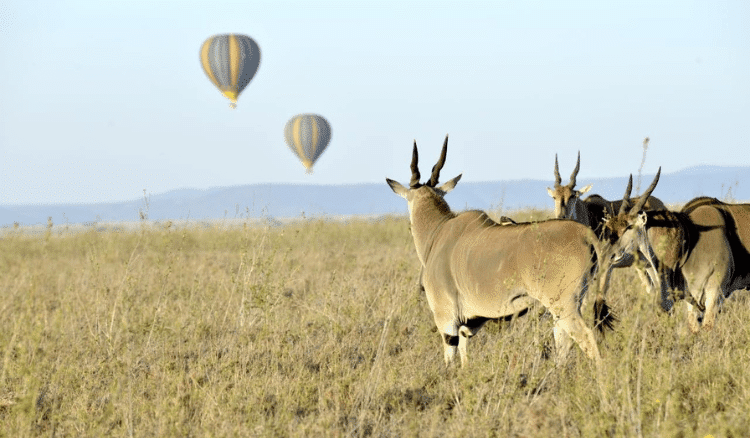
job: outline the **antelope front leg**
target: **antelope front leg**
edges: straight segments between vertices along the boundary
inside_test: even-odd
[[[664,274],[660,274],[657,278],[660,280],[658,286],[660,302],[659,303],[662,310],[666,312],[670,312],[674,305],[675,301],[670,290],[671,284],[667,280]]]
[[[702,325],[703,329],[709,331],[713,329],[720,304],[724,295],[719,287],[713,287],[706,292],[705,308]]]
[[[700,313],[691,303],[686,303],[687,305],[686,310],[688,322],[689,329],[693,334],[697,334],[700,329],[700,323],[698,322],[699,314]]]
[[[573,342],[572,338],[568,334],[568,333],[559,326],[559,320],[553,328],[553,334],[555,343],[556,357],[556,364],[559,365],[563,364],[566,360]]]
[[[652,279],[652,275],[647,269],[647,268],[639,264],[640,262],[636,262],[635,269],[640,279],[641,283],[645,285],[647,294],[652,295],[655,288],[655,283]]]
[[[556,343],[558,365],[563,364],[572,345],[571,338],[578,344],[581,349],[589,358],[595,362],[598,372],[602,372],[602,359],[593,332],[585,324],[582,318],[577,315],[559,319],[555,324],[553,331]]]
[[[446,366],[450,366],[454,361],[456,353],[456,350],[459,345],[459,337],[454,335],[446,334],[442,334],[444,346],[444,359]]]

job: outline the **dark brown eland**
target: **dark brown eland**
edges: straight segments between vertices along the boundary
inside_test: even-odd
[[[570,220],[556,220],[527,224],[499,225],[482,211],[453,212],[443,198],[459,181],[461,174],[438,187],[439,174],[445,162],[448,140],[447,135],[440,156],[428,181],[421,184],[416,141],[414,145],[411,165],[412,177],[408,188],[386,177],[387,182],[394,192],[407,200],[412,234],[422,268],[421,281],[438,330],[443,338],[445,364],[453,364],[457,349],[463,366],[468,364],[467,341],[489,320],[522,314],[533,303],[539,301],[554,317],[554,333],[558,364],[564,360],[574,340],[588,357],[601,369],[601,358],[593,332],[584,322],[580,312],[581,300],[589,285],[597,286],[594,278],[600,257],[599,242],[591,229]],[[602,296],[598,296],[600,313],[595,316],[600,328],[611,327],[612,316]]]
[[[615,259],[637,251],[645,255],[650,265],[657,274],[655,287],[660,291],[661,305],[666,310],[671,309],[676,300],[683,299],[687,302],[688,324],[691,331],[696,334],[700,329],[709,330],[714,326],[718,310],[721,304],[733,291],[750,287],[750,204],[728,204],[713,198],[701,197],[689,201],[679,212],[665,211],[643,211],[640,202],[605,221],[605,239],[609,247],[604,251]],[[602,273],[602,289],[606,290],[611,268]]]
[[[555,166],[554,170],[555,180],[554,188],[547,188],[549,196],[553,198],[555,207],[554,217],[572,219],[593,229],[598,237],[601,238],[603,229],[602,222],[607,215],[615,216],[621,207],[623,200],[609,201],[596,194],[590,195],[584,199],[580,197],[592,188],[591,183],[580,190],[575,189],[577,175],[580,169],[580,153],[579,151],[576,165],[570,177],[569,183],[563,187],[559,169],[557,154],[555,158]],[[667,210],[662,201],[655,197],[647,196],[644,206],[644,210]],[[634,198],[632,202],[636,202],[641,198]]]

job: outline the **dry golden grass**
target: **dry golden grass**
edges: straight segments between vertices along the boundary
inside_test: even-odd
[[[750,350],[749,307],[745,292],[739,292],[725,305],[713,332],[692,336],[686,329],[683,303],[672,316],[661,312],[630,269],[615,273],[609,301],[621,317],[616,331],[600,341],[606,371],[601,394],[590,362],[577,348],[566,366],[556,368],[549,354],[552,343],[551,320],[538,309],[511,323],[490,323],[469,343],[470,368],[445,370],[442,360],[442,345],[423,294],[415,288],[419,267],[406,219],[393,217],[377,221],[357,220],[346,222],[312,220],[275,227],[252,225],[226,228],[158,226],[120,232],[103,231],[71,232],[59,226],[38,234],[5,228],[0,241],[0,435],[7,436],[506,436],[748,436],[750,432]],[[540,217],[540,212],[510,214],[519,221]],[[590,325],[591,306],[582,309]]]

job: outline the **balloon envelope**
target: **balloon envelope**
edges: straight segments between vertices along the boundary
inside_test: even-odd
[[[317,159],[321,156],[330,141],[332,132],[329,124],[326,119],[321,116],[313,114],[300,114],[290,119],[287,123],[284,130],[285,141],[289,147],[298,157],[306,168],[308,173],[312,173],[312,167]]]
[[[256,42],[248,36],[239,34],[223,34],[210,37],[203,44],[200,51],[200,58],[201,64],[207,76],[213,83],[231,102],[231,108],[235,107],[239,95],[249,83],[256,73],[260,62],[260,49]]]

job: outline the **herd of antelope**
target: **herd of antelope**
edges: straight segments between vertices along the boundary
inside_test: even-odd
[[[750,204],[728,204],[714,198],[702,197],[691,200],[679,211],[669,211],[659,199],[651,196],[659,180],[661,168],[652,183],[640,197],[631,199],[632,174],[622,200],[608,201],[596,194],[581,198],[592,186],[576,190],[576,177],[580,168],[580,153],[569,183],[563,187],[556,156],[554,188],[547,189],[555,204],[555,219],[521,224],[504,217],[499,224],[482,211],[453,212],[443,198],[460,181],[460,175],[438,186],[439,175],[446,158],[448,139],[447,135],[439,159],[426,182],[421,184],[416,141],[413,150],[410,185],[406,187],[391,179],[385,179],[393,191],[407,200],[412,234],[422,269],[420,281],[443,341],[445,363],[451,365],[458,349],[462,367],[468,364],[467,341],[490,319],[507,319],[524,314],[532,303],[539,302],[553,315],[557,364],[564,361],[574,340],[601,371],[601,358],[593,331],[584,322],[580,309],[589,285],[595,288],[594,325],[599,330],[612,329],[615,318],[604,300],[613,268],[636,267],[647,292],[657,293],[662,308],[669,312],[677,300],[686,300],[689,327],[693,333],[713,328],[719,304],[735,290],[750,288]]]

